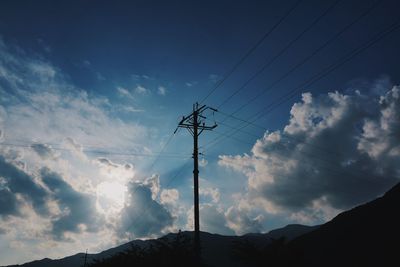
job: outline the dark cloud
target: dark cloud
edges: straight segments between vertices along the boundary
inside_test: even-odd
[[[83,148],[81,144],[80,144],[74,139],[70,137],[66,137],[68,138],[65,138],[65,142],[69,145],[75,150],[78,151],[82,151]]]
[[[125,206],[121,212],[121,223],[119,229],[121,235],[131,237],[131,236],[138,237],[146,237],[161,234],[165,228],[172,226],[174,218],[170,212],[164,206],[153,199],[152,195],[156,189],[152,188],[156,184],[151,181],[148,183],[137,183],[131,182],[129,185],[129,191],[127,200]]]
[[[17,194],[21,195],[26,202],[31,203],[36,213],[42,216],[50,216],[47,203],[51,200],[55,200],[59,207],[61,214],[52,219],[52,225],[51,234],[57,239],[63,239],[66,232],[71,232],[78,233],[84,230],[93,232],[98,230],[101,225],[102,219],[96,211],[95,198],[87,194],[78,192],[70,185],[58,174],[47,168],[41,168],[40,173],[43,182],[49,190],[47,190],[38,184],[32,176],[26,173],[11,163],[7,162],[3,156],[0,156],[0,177],[2,178],[0,185],[0,214],[4,219],[11,215],[20,216],[21,201],[17,198]]]
[[[254,145],[251,156],[222,156],[219,163],[239,170],[248,176],[250,198],[263,200],[267,210],[281,209],[296,212],[310,208],[319,209],[322,204],[337,209],[345,209],[379,196],[400,180],[400,87],[394,87],[384,95],[380,97],[364,95],[357,91],[352,95],[344,95],[336,92],[314,98],[310,93],[303,94],[302,102],[293,104],[290,121],[283,131],[268,132]]]
[[[253,218],[248,215],[249,211],[238,206],[234,206],[229,208],[225,214],[228,226],[234,230],[236,234],[254,233],[261,232],[263,229],[262,221],[265,220],[263,216],[259,215]]]
[[[42,159],[55,159],[56,157],[56,156],[53,149],[49,146],[50,145],[37,143],[38,144],[32,144],[31,147]]]
[[[38,214],[43,215],[48,215],[48,209],[46,203],[48,198],[48,194],[45,189],[35,182],[35,178],[31,176],[15,166],[11,163],[7,162],[5,158],[0,154],[0,177],[3,177],[4,181],[4,186],[13,194],[21,194],[24,198],[26,200],[31,203],[34,209]]]
[[[78,192],[70,185],[57,173],[53,172],[47,168],[42,168],[40,172],[43,182],[49,188],[52,193],[52,198],[57,201],[59,207],[62,212],[61,215],[52,221],[52,233],[55,237],[60,239],[64,238],[64,233],[69,232],[79,233],[83,230],[90,231],[97,231],[101,224],[101,219],[96,211],[95,198],[87,194]],[[80,228],[80,225],[84,225],[85,229]]]
[[[120,166],[114,163],[110,160],[106,158],[97,158],[97,161],[102,164],[106,166],[111,167],[117,168]]]
[[[201,212],[200,221],[202,230],[206,231],[210,233],[217,233],[227,235],[233,235],[235,234],[233,230],[228,227],[227,226],[227,222],[223,211],[218,209],[215,205],[207,204],[205,204],[200,206],[200,214]]]
[[[14,194],[7,188],[0,188],[0,216],[5,217],[6,217],[10,215],[19,215],[19,205],[18,200]]]

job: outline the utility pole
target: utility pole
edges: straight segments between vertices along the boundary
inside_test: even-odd
[[[84,260],[84,265],[82,266],[87,267],[87,253],[88,251],[87,248],[85,253]]]
[[[218,126],[216,123],[212,126],[206,126],[204,120],[207,118],[201,114],[208,109],[212,110],[214,112],[218,111],[212,108],[205,105],[200,106],[197,102],[193,105],[193,112],[187,116],[183,116],[182,120],[179,123],[177,128],[174,133],[180,128],[186,128],[190,132],[193,137],[194,144],[193,145],[193,153],[194,167],[193,171],[194,187],[194,246],[195,251],[198,256],[200,256],[200,234],[199,211],[199,183],[198,178],[199,174],[198,165],[198,138],[204,130],[211,130]]]

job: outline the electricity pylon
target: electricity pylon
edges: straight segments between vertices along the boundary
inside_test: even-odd
[[[193,112],[189,115],[185,117],[185,115],[179,123],[177,128],[174,133],[180,128],[186,128],[190,132],[193,137],[194,144],[193,147],[193,151],[194,167],[193,171],[194,185],[194,228],[195,232],[194,237],[194,249],[198,256],[200,255],[200,234],[199,211],[199,184],[198,177],[199,173],[198,166],[198,138],[201,133],[205,130],[211,130],[218,126],[215,122],[213,126],[206,126],[204,120],[207,118],[201,114],[208,109],[212,110],[214,112],[218,111],[212,108],[205,105],[200,106],[197,102],[193,106]]]

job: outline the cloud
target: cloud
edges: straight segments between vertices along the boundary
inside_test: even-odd
[[[6,188],[2,188],[2,186],[0,186],[0,216],[3,216],[3,218],[10,215],[15,215],[13,216],[19,215],[19,210],[18,205],[19,207],[19,202],[14,193],[9,190],[11,189]]]
[[[77,152],[82,152],[83,148],[82,145],[77,142],[77,141],[70,137],[66,137],[64,140],[67,145],[71,148]]]
[[[91,63],[89,60],[83,60],[82,64],[84,64],[82,65],[88,68],[91,67],[92,64]]]
[[[400,180],[400,160],[399,156],[400,140],[400,108],[399,87],[395,86],[378,99],[372,95],[364,95],[357,91],[353,94],[343,94],[335,92],[315,97],[308,93],[303,94],[302,101],[293,105],[289,122],[282,131],[266,132],[264,136],[255,143],[250,155],[220,156],[219,164],[233,169],[246,175],[248,179],[248,201],[258,201],[268,213],[285,212],[299,218],[305,218],[305,210],[309,214],[314,214],[314,222],[319,218],[328,219],[343,210],[377,197]],[[241,218],[233,208],[227,214],[229,218]]]
[[[160,200],[162,204],[175,204],[176,202],[179,198],[179,191],[175,189],[163,189],[161,192],[160,196]]]
[[[222,77],[222,76],[215,74],[211,74],[209,75],[209,79],[212,83],[216,83],[223,78]]]
[[[48,62],[37,59],[38,57],[30,57],[20,49],[13,48],[0,41],[0,81],[1,85],[0,90],[0,114],[1,118],[0,127],[4,140],[15,139],[29,141],[34,140],[38,143],[59,143],[67,137],[77,140],[85,145],[94,144],[102,146],[122,147],[133,146],[141,138],[147,129],[137,124],[128,123],[114,117],[119,110],[114,110],[108,99],[104,97],[91,95],[71,84],[61,71]],[[26,129],[29,129],[29,136],[26,135]]]
[[[124,112],[136,113],[140,112],[144,112],[144,109],[138,109],[131,106],[121,106],[120,110]]]
[[[100,168],[99,170],[101,175],[108,178],[109,181],[117,182],[121,184],[125,185],[126,182],[132,179],[135,175],[135,170],[132,164],[128,163],[118,163],[114,162],[107,158],[101,157],[94,160],[94,161]]]
[[[263,215],[259,215],[255,217],[249,217],[249,209],[244,209],[240,207],[233,206],[229,208],[225,214],[227,222],[227,226],[234,230],[235,234],[240,235],[247,233],[257,233],[263,231],[263,225],[262,223],[264,219]]]
[[[159,183],[158,176],[154,176],[143,182],[130,182],[128,188],[128,193],[124,207],[121,212],[121,218],[119,228],[120,235],[129,238],[139,238],[157,236],[173,225],[174,217],[163,204],[156,201],[156,198],[159,191]]]
[[[3,204],[7,202],[10,206],[1,206],[4,211],[0,211],[0,213],[8,213],[12,212],[13,214],[17,214],[16,209],[17,205],[19,208],[19,203],[16,202],[17,198],[9,196],[12,194],[14,195],[19,194],[23,196],[24,200],[31,204],[36,212],[37,213],[43,215],[48,215],[48,208],[46,204],[48,197],[48,193],[37,183],[35,178],[17,167],[13,163],[9,162],[0,154],[0,177],[2,177],[2,186],[3,193],[7,195],[2,201]],[[9,201],[15,201],[12,203]],[[7,212],[4,210],[8,210]]]
[[[208,162],[206,159],[202,158],[201,160],[200,158],[199,165],[199,166],[203,167],[207,166]]]
[[[157,92],[159,95],[165,96],[167,92],[167,89],[163,86],[159,86]]]
[[[227,226],[227,222],[223,210],[215,205],[209,204],[200,204],[200,219],[201,231],[205,231],[211,233],[217,233],[227,235],[234,235],[234,231]],[[188,229],[194,229],[194,212],[193,207],[187,211],[187,215],[188,219],[187,224]]]
[[[380,98],[379,103],[381,107],[379,119],[375,119],[367,118],[362,128],[363,132],[358,144],[358,149],[363,152],[368,154],[372,158],[379,160],[385,158],[386,160],[388,155],[392,157],[400,156],[400,146],[399,142],[400,126],[400,87],[395,87],[385,95]]]
[[[131,120],[124,120],[118,105],[105,97],[76,87],[64,73],[41,56],[4,43],[0,37],[0,141],[4,142],[0,148],[0,228],[5,231],[2,237],[4,242],[26,244],[25,248],[19,247],[12,251],[15,258],[29,260],[38,257],[59,257],[76,252],[78,247],[108,247],[122,241],[116,232],[122,218],[121,210],[124,206],[123,194],[126,189],[126,183],[134,177],[136,168],[130,163],[132,156],[125,153],[142,152],[144,146],[151,147],[154,135],[150,136],[147,128]],[[163,203],[159,203],[159,186],[155,177],[146,181],[138,191],[145,197],[128,197],[125,211],[129,211],[129,201],[133,201],[136,210],[146,213],[147,203],[137,204],[136,200],[150,201],[151,215],[144,218],[144,223],[152,226],[147,233],[154,234],[167,231],[175,219]],[[111,152],[105,157],[97,158],[102,151]],[[142,237],[147,237],[145,231],[137,231]],[[6,146],[6,142],[18,144],[16,146]],[[135,164],[142,163],[133,158]],[[58,160],[47,160],[56,157]]]
[[[141,85],[137,85],[135,89],[135,92],[142,95],[146,95],[150,93],[150,91]]]
[[[52,220],[52,227],[51,231],[56,239],[65,239],[65,232],[70,232],[79,233],[83,231],[87,231],[91,232],[98,231],[101,225],[101,220],[96,211],[95,200],[92,196],[77,191],[62,178],[63,177],[47,168],[42,168],[40,173],[43,183],[48,187],[51,192],[51,196],[57,203],[61,212],[56,218]]]
[[[107,167],[116,168],[120,167],[116,164],[115,164],[110,160],[106,158],[97,158],[97,161],[101,164]]]
[[[191,82],[187,82],[184,84],[188,87],[192,87],[197,85],[199,83],[196,81],[189,81]]]
[[[83,151],[83,146],[79,143],[73,138],[69,137],[67,137],[63,140],[66,147],[72,154],[76,156],[81,160],[83,161],[87,161],[88,159],[84,152]]]
[[[125,97],[130,99],[134,99],[134,97],[128,89],[121,87],[117,87],[117,91],[118,93],[121,97]]]
[[[51,146],[46,144],[36,143],[37,144],[32,144],[31,147],[42,159],[56,159],[57,156]]]
[[[220,193],[218,189],[219,188],[212,188],[208,187],[204,188],[205,187],[200,187],[199,192],[200,196],[209,197],[213,203],[218,203],[220,199]]]

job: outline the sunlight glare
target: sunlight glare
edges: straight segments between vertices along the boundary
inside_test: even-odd
[[[106,181],[101,183],[97,186],[97,195],[105,198],[114,204],[119,205],[117,206],[122,207],[124,203],[124,197],[126,189],[127,189],[126,186],[120,183],[116,182],[110,182]]]

